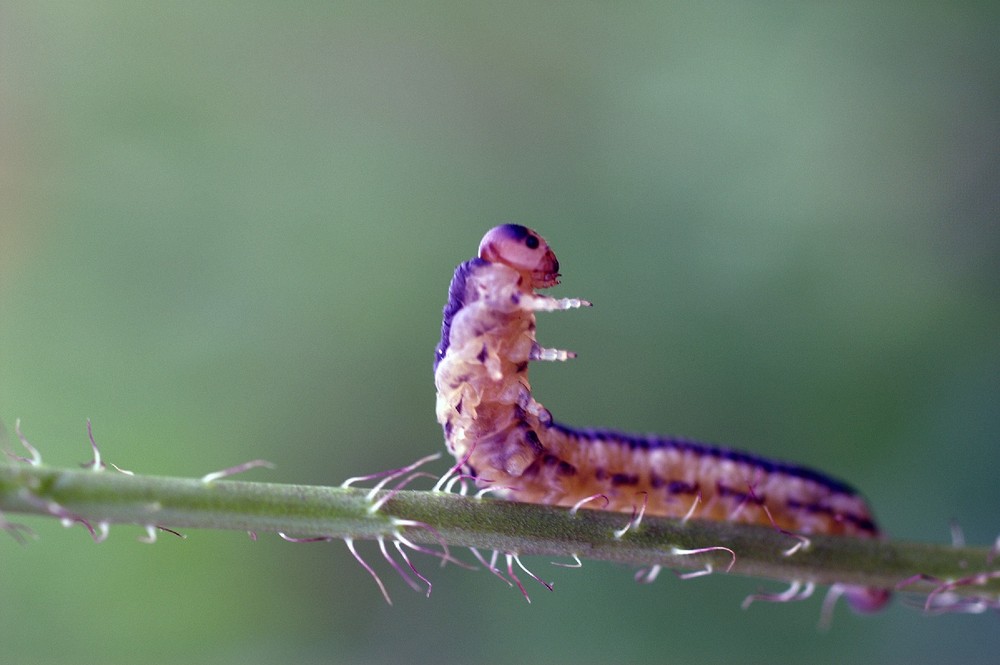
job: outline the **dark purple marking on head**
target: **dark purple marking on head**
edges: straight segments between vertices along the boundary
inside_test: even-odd
[[[527,238],[530,236],[534,237],[531,232],[527,227],[518,224],[508,223],[496,227],[495,231],[499,232],[510,239],[519,241]],[[531,248],[537,247],[537,240],[534,247],[528,246]]]
[[[488,354],[487,352],[487,348],[485,344],[483,344],[480,351],[477,355],[477,360],[482,364],[484,364]]]

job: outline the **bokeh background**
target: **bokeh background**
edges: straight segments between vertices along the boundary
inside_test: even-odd
[[[0,4],[0,415],[12,440],[15,418],[51,465],[87,460],[86,417],[109,460],[140,472],[192,476],[258,457],[279,465],[246,479],[323,484],[404,464],[442,447],[433,412],[431,361],[451,269],[473,254],[484,230],[507,220],[536,227],[563,262],[564,284],[553,293],[590,298],[594,309],[545,315],[538,328],[543,343],[580,352],[573,363],[534,369],[535,395],[566,423],[687,435],[808,464],[847,479],[868,493],[886,530],[898,538],[945,543],[956,519],[970,543],[991,544],[1000,530],[1000,335],[1000,61],[996,3],[381,2],[54,2]],[[534,588],[531,606],[490,574],[422,564],[436,584],[430,600],[408,590],[364,543],[395,598],[391,608],[341,544],[291,545],[274,536],[202,531],[144,546],[135,527],[115,527],[108,542],[95,546],[84,530],[28,518],[40,538],[23,546],[0,536],[0,648],[7,663],[433,663],[993,662],[1000,645],[996,615],[927,617],[899,602],[879,615],[859,619],[840,607],[830,632],[816,632],[820,601],[739,609],[744,594],[778,584],[721,577],[636,585],[630,569],[596,563],[572,571],[529,560],[557,592]]]

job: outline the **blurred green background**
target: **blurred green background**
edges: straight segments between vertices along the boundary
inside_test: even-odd
[[[552,293],[591,299],[593,310],[542,315],[540,341],[580,352],[573,363],[534,369],[535,395],[566,423],[678,434],[730,444],[826,470],[864,489],[890,535],[946,543],[955,518],[971,543],[990,544],[1000,530],[1000,411],[1000,144],[999,12],[993,3],[865,2],[832,3],[7,2],[0,6],[0,412],[11,440],[15,417],[50,465],[87,460],[86,417],[107,459],[138,472],[192,476],[258,457],[279,465],[246,479],[323,484],[404,464],[443,446],[433,413],[432,356],[452,267],[473,254],[484,230],[507,220],[533,226],[548,239],[562,262],[565,284]],[[25,546],[0,536],[0,650],[8,663],[439,663],[992,662],[1000,646],[996,615],[927,617],[899,602],[879,615],[859,619],[840,607],[831,632],[816,632],[820,604],[738,606],[745,593],[777,584],[720,577],[636,585],[628,568],[591,563],[571,571],[529,560],[557,592],[534,588],[532,605],[490,575],[420,562],[436,584],[429,600],[406,589],[367,543],[360,547],[383,573],[396,604],[391,608],[341,544],[292,545],[264,533],[256,544],[240,533],[195,532],[143,546],[137,528],[116,526],[105,544],[43,520],[21,518],[41,536]]]

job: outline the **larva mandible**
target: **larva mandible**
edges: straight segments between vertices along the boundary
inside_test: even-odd
[[[559,284],[559,263],[543,237],[522,225],[504,224],[485,233],[477,257],[458,265],[451,282],[435,361],[436,411],[450,452],[479,486],[493,488],[496,494],[509,500],[571,507],[597,494],[603,498],[589,507],[629,513],[645,500],[645,514],[763,524],[802,534],[826,534],[876,538],[880,534],[864,498],[846,484],[814,470],[726,448],[674,438],[626,434],[610,430],[578,429],[555,422],[548,411],[532,397],[527,374],[530,360],[564,360],[576,356],[571,352],[540,347],[535,338],[535,312],[573,309],[591,304],[576,298],[555,299],[535,292]],[[874,611],[888,601],[888,591],[847,586],[847,596],[856,610]]]

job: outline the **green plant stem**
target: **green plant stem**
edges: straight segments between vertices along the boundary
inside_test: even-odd
[[[782,553],[797,543],[795,538],[769,527],[729,523],[647,517],[620,538],[614,534],[629,522],[626,514],[583,509],[574,514],[566,509],[422,491],[399,491],[372,512],[373,500],[366,489],[294,485],[222,480],[212,481],[124,474],[116,472],[52,468],[21,463],[0,467],[0,510],[4,514],[23,513],[85,520],[92,525],[125,523],[180,528],[228,529],[354,539],[393,538],[402,533],[409,542],[549,556],[606,560],[646,567],[657,565],[677,569],[702,569],[709,563],[716,572],[726,571],[732,556],[721,549],[688,556],[678,551],[724,546],[736,554],[731,573],[793,582],[844,583],[892,589],[902,581],[921,575],[951,582],[982,574],[982,579],[950,589],[956,594],[997,600],[1000,589],[1000,566],[988,548],[959,547],[812,535],[808,546],[787,557]],[[907,591],[928,593],[941,583],[924,579],[906,587]]]

